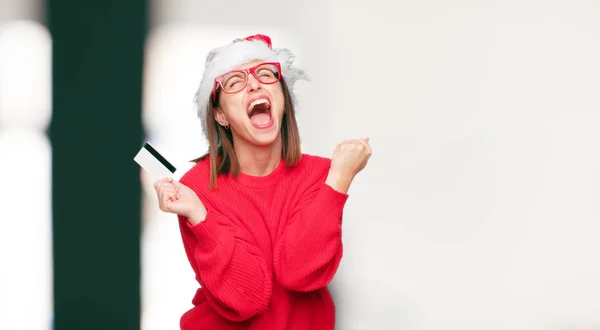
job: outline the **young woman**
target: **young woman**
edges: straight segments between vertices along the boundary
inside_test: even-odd
[[[196,160],[197,164],[182,177],[180,182],[166,178],[155,183],[161,210],[177,214],[186,253],[200,286],[192,301],[194,307],[182,316],[180,325],[183,330],[199,329],[324,330],[334,329],[335,317],[334,303],[327,288],[337,269],[342,256],[342,215],[349,187],[354,178],[366,165],[372,152],[367,139],[345,140],[335,148],[331,160],[301,153],[292,89],[294,82],[305,77],[303,71],[296,68],[290,52],[284,49],[273,49],[267,36],[255,35],[214,50],[209,54],[204,74],[196,96],[196,105],[209,145],[209,153]]]

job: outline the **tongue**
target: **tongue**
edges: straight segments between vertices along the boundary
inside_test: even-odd
[[[253,114],[250,118],[251,121],[253,125],[263,126],[269,123],[270,119],[270,115],[267,113],[263,112],[261,113]]]

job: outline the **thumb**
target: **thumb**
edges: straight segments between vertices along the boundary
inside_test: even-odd
[[[370,138],[368,137],[366,138],[363,139],[363,140],[368,143],[370,140]]]
[[[175,188],[179,190],[187,186],[185,186],[185,185],[176,180],[174,180],[171,182],[175,187]]]
[[[178,181],[174,180],[173,179],[173,184],[179,193],[183,192],[184,193],[188,193],[193,192],[195,195],[195,192],[190,188],[186,185]]]

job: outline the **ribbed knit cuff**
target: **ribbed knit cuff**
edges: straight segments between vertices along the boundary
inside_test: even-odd
[[[205,220],[195,225],[188,222],[188,226],[192,231],[198,240],[196,248],[202,251],[210,251],[214,249],[222,242],[230,240],[232,237],[232,233],[223,225],[219,224],[214,213],[208,210]]]
[[[317,210],[321,210],[325,215],[340,219],[341,220],[344,206],[350,195],[343,193],[337,191],[330,186],[323,182],[321,188],[315,200],[315,205]]]

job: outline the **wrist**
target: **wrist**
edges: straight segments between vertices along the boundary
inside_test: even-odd
[[[330,170],[326,179],[325,183],[338,192],[346,194],[348,191],[353,178],[353,176],[345,174]]]
[[[203,207],[198,207],[197,209],[188,216],[188,220],[192,225],[196,225],[201,222],[205,220],[207,212],[205,208]]]

